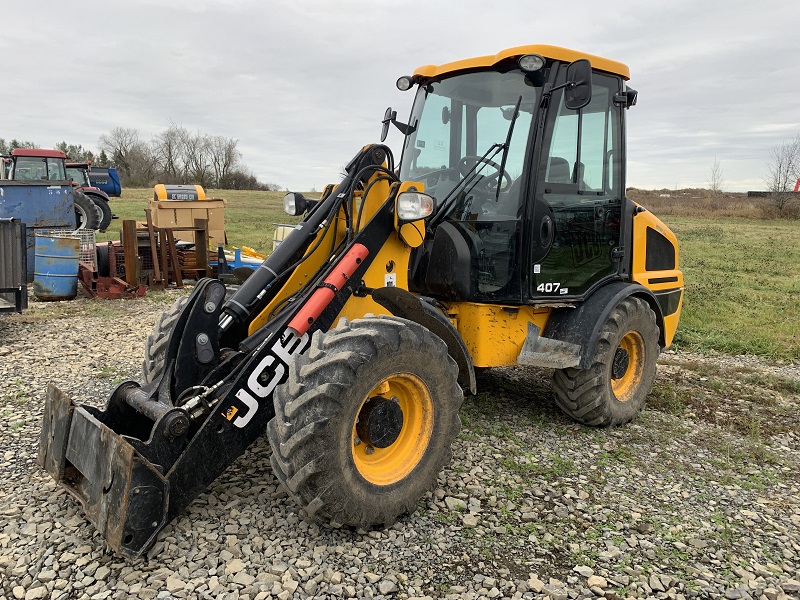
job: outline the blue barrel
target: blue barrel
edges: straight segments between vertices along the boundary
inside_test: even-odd
[[[42,300],[67,300],[75,298],[77,291],[80,250],[80,242],[78,238],[43,235],[37,233],[35,237],[35,265],[33,287],[33,292],[36,297]]]

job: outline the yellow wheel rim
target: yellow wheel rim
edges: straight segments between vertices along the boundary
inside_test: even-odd
[[[641,381],[644,367],[645,355],[645,346],[643,337],[636,331],[630,331],[622,338],[616,351],[614,360],[616,363],[616,356],[623,351],[627,356],[627,363],[623,373],[617,373],[619,377],[614,377],[615,365],[612,365],[612,375],[611,382],[612,390],[618,401],[626,402],[632,399]]]
[[[361,476],[372,484],[385,486],[400,481],[411,473],[421,460],[429,444],[433,428],[433,404],[429,390],[421,378],[409,373],[401,373],[392,375],[384,379],[363,399],[352,428],[351,443],[352,456],[356,467]],[[357,427],[360,418],[364,417],[364,406],[375,397],[396,401],[403,414],[402,426],[396,439],[386,448],[375,447],[360,439],[357,432]]]

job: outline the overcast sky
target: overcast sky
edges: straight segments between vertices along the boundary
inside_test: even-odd
[[[30,140],[48,148],[63,140],[97,150],[99,136],[118,126],[138,129],[145,141],[174,123],[190,130],[237,139],[245,162],[260,180],[303,191],[338,180],[342,166],[365,144],[378,141],[383,110],[391,104],[405,121],[414,95],[397,91],[394,80],[422,65],[495,53],[507,47],[543,43],[569,47],[629,64],[632,86],[639,91],[639,104],[628,112],[628,185],[645,188],[707,187],[715,157],[721,166],[725,190],[763,189],[770,148],[800,134],[800,6],[796,0],[595,2],[587,0],[551,3],[546,1],[370,1],[144,0],[77,2],[41,0],[34,2],[2,2],[0,44],[0,138]],[[394,129],[387,142],[397,149],[402,136]]]

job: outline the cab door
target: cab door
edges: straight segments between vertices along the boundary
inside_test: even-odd
[[[614,103],[615,94],[621,91],[622,82],[620,78],[593,72],[591,102],[580,110],[571,110],[565,107],[563,89],[555,92],[549,106],[536,178],[533,216],[529,239],[530,298],[535,301],[584,297],[597,284],[618,274],[621,261],[621,217],[624,195],[623,143],[621,126],[622,108]],[[562,67],[555,85],[563,84],[565,74]]]

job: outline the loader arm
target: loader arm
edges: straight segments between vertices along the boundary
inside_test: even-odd
[[[371,219],[289,304],[255,334],[243,338],[247,323],[278,290],[286,269],[296,263],[308,249],[314,236],[291,235],[283,252],[272,254],[231,300],[223,304],[224,285],[212,280],[203,280],[194,291],[172,335],[163,378],[143,386],[133,381],[125,382],[115,389],[103,410],[75,404],[55,387],[48,388],[38,462],[82,504],[87,516],[116,551],[138,557],[153,543],[158,532],[179,514],[260,436],[274,414],[272,392],[285,380],[290,359],[305,350],[314,331],[329,329],[349,298],[361,287],[364,274],[395,228],[392,197],[385,200]],[[336,199],[333,193],[304,222],[305,228],[317,230],[322,226],[321,211],[334,210]],[[221,359],[218,344],[204,349],[205,338],[240,341],[240,348]],[[362,161],[354,161],[351,168],[361,173],[365,168]],[[215,357],[209,361],[207,350]]]

